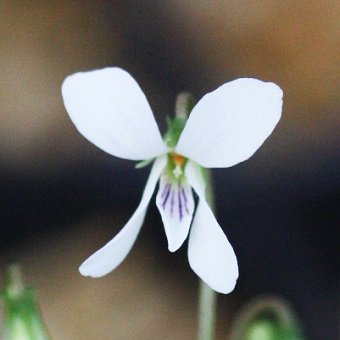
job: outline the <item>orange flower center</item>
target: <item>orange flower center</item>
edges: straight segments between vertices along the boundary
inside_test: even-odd
[[[182,155],[174,153],[172,153],[172,157],[173,163],[174,163],[176,167],[182,167],[185,161],[185,157],[182,156]]]

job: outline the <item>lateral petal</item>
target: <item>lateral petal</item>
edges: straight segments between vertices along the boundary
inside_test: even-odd
[[[110,241],[103,247],[96,252],[83,262],[79,269],[80,273],[85,276],[98,277],[104,276],[116,268],[125,258],[131,249],[137,237],[143,223],[148,205],[151,198],[160,175],[163,170],[166,163],[166,157],[161,155],[154,163],[147,182],[144,191],[141,201],[137,209],[130,219],[120,232]]]

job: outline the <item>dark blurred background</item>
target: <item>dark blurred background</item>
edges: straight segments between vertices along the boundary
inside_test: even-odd
[[[244,76],[273,81],[284,90],[283,118],[272,135],[251,160],[233,167],[214,171],[219,219],[239,259],[240,278],[233,294],[219,297],[218,339],[226,339],[230,324],[242,305],[250,299],[264,293],[277,294],[291,302],[302,322],[308,339],[336,339],[338,335],[338,241],[336,232],[339,196],[339,73],[340,3],[335,1],[128,1],[18,1],[2,0],[0,6],[0,198],[1,206],[0,241],[0,263],[3,270],[6,261],[15,258],[22,262],[28,281],[39,289],[40,303],[47,325],[54,339],[195,339],[197,281],[187,262],[185,246],[175,254],[169,254],[161,221],[155,206],[151,204],[144,227],[135,246],[125,262],[111,274],[99,280],[80,277],[77,269],[82,260],[114,236],[126,222],[138,204],[149,169],[135,170],[132,162],[116,159],[93,146],[76,131],[63,108],[60,87],[64,77],[77,71],[117,65],[129,71],[137,80],[147,96],[163,133],[166,115],[172,115],[176,94],[183,90],[191,91],[198,99],[223,83]]]

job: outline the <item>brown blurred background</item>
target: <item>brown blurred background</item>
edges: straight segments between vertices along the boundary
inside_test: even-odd
[[[163,132],[166,114],[172,114],[176,94],[183,90],[191,91],[198,98],[227,81],[246,76],[277,82],[285,92],[283,118],[271,137],[252,159],[233,168],[215,171],[219,220],[239,257],[240,279],[233,294],[220,297],[219,310],[218,339],[226,339],[229,326],[242,304],[260,293],[277,294],[289,300],[302,320],[308,339],[335,339],[337,335],[338,244],[336,239],[337,205],[339,200],[338,155],[339,115],[339,21],[340,3],[336,1],[86,1],[16,1],[2,0],[0,6],[0,194],[2,216],[0,226],[0,265],[13,258],[22,261],[28,281],[38,288],[43,314],[53,339],[73,340],[84,339],[195,339],[197,280],[187,264],[186,246],[174,255],[168,252],[163,228],[155,206],[151,204],[144,227],[131,254],[117,270],[103,279],[95,280],[81,277],[76,269],[82,260],[107,241],[125,224],[139,202],[148,169],[136,171],[133,163],[116,159],[95,148],[76,131],[63,107],[60,91],[61,82],[70,73],[113,65],[125,68],[137,79],[147,96]]]

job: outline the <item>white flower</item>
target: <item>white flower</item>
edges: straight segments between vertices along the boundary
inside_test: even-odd
[[[172,148],[163,141],[147,99],[135,80],[125,71],[119,68],[106,68],[104,69],[74,74],[66,78],[62,86],[62,93],[66,109],[80,133],[97,146],[112,155],[131,160],[144,160],[155,159],[139,206],[125,226],[113,239],[87,259],[79,268],[83,276],[100,277],[109,273],[122,262],[132,247],[142,226],[148,205],[159,180],[159,186],[156,202],[163,221],[170,251],[176,251],[184,242],[190,232],[188,244],[188,257],[190,265],[194,272],[214,290],[223,293],[229,293],[234,289],[238,275],[237,259],[231,246],[207,203],[205,195],[205,184],[200,167],[211,168],[229,167],[248,159],[257,150],[271,133],[280,119],[282,104],[282,91],[276,84],[249,78],[238,79],[225,84],[202,98],[193,109],[189,117],[176,145]],[[194,216],[195,206],[192,189],[197,193],[199,200]]]

